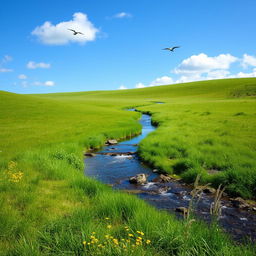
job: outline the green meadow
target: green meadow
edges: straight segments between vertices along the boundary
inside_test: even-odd
[[[255,247],[249,244],[237,245],[214,222],[210,227],[198,220],[177,220],[174,216],[155,209],[134,196],[121,192],[114,191],[109,187],[84,175],[83,153],[89,149],[102,146],[106,140],[112,138],[123,139],[140,133],[141,127],[137,122],[141,114],[124,110],[135,106],[139,111],[152,114],[153,122],[159,127],[139,144],[139,154],[142,159],[153,167],[172,174],[176,174],[189,183],[193,183],[197,175],[201,174],[201,183],[209,183],[213,186],[224,185],[231,196],[241,196],[246,199],[254,200],[256,193],[256,138],[255,134],[256,120],[256,78],[206,81],[129,90],[46,94],[36,95],[21,95],[0,91],[0,100],[0,255],[165,255],[256,255]],[[154,104],[162,101],[166,104]]]

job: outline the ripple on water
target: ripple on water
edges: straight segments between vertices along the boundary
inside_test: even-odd
[[[149,182],[145,184],[144,183],[143,188],[148,189],[153,188],[151,187],[156,187],[155,182]]]

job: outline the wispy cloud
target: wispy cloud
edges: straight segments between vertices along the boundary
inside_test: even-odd
[[[110,20],[113,19],[122,19],[131,18],[133,17],[132,14],[131,14],[127,12],[121,12],[117,13],[111,16],[108,16],[105,18]]]
[[[1,68],[0,69],[0,73],[11,72],[13,72],[13,69]]]
[[[37,27],[32,31],[32,35],[36,36],[42,44],[55,45],[62,45],[67,44],[71,42],[75,43],[85,43],[88,41],[93,41],[96,39],[96,35],[99,31],[94,25],[93,23],[89,21],[87,15],[81,12],[73,13],[73,19],[68,21],[63,21],[55,25],[48,21],[47,21],[42,25]],[[79,34],[75,35],[68,29],[73,29],[83,33],[83,35]]]
[[[27,81],[23,81],[22,80],[21,85],[23,88],[27,88],[28,86],[28,82]]]
[[[37,63],[33,61],[29,61],[27,64],[27,68],[29,69],[33,69],[42,68],[46,69],[51,67],[52,66],[48,63],[41,62]]]
[[[2,60],[3,63],[5,63],[9,62],[13,60],[13,57],[8,55],[5,55],[3,59]]]
[[[38,86],[46,86],[51,87],[55,85],[55,82],[53,81],[49,81],[51,80],[43,82],[38,81],[34,82],[33,85]]]
[[[125,12],[122,12],[118,13],[112,16],[114,18],[122,19],[123,18],[130,18],[133,16],[129,13]]]
[[[5,55],[0,61],[0,73],[13,72],[13,69],[3,67],[6,63],[10,62],[14,59],[10,56],[8,55]]]
[[[27,76],[23,74],[21,74],[17,77],[22,80],[28,79],[27,78]]]

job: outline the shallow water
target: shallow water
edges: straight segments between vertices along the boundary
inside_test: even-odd
[[[183,215],[174,211],[178,207],[187,207],[191,199],[190,192],[192,188],[177,181],[173,181],[168,183],[160,183],[150,182],[159,175],[152,172],[152,169],[142,163],[136,154],[130,155],[121,155],[113,156],[100,154],[102,153],[137,152],[137,144],[151,132],[157,129],[151,125],[151,116],[143,114],[140,122],[143,127],[140,135],[129,140],[123,141],[116,145],[105,146],[100,150],[96,151],[97,155],[93,157],[89,157],[85,158],[85,175],[92,177],[106,184],[110,184],[115,189],[119,189],[128,190],[157,208],[167,210],[165,211],[174,212],[179,218]],[[222,212],[219,221],[220,225],[237,241],[241,241],[248,239],[252,241],[256,241],[256,216],[255,212],[234,208],[228,199],[222,199]],[[203,194],[201,199],[198,204],[196,210],[196,214],[199,218],[209,222],[211,221],[211,216],[209,212],[211,203],[213,202],[213,196],[207,194]],[[147,174],[149,183],[142,185],[129,184],[129,178],[139,173],[143,173]]]

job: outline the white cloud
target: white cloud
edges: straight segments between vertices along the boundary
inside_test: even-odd
[[[173,79],[171,77],[167,76],[164,76],[157,78],[151,82],[149,86],[152,86],[165,85],[174,83]]]
[[[40,41],[45,44],[54,45],[63,45],[72,42],[84,43],[88,41],[92,41],[96,39],[96,35],[99,31],[88,19],[86,14],[79,12],[73,14],[73,19],[69,21],[64,21],[54,25],[51,22],[47,21],[42,25],[37,27],[32,31],[32,35],[37,36]],[[78,34],[73,36],[73,32],[67,29],[73,29],[77,31],[81,32],[85,35]]]
[[[135,87],[136,88],[145,88],[147,86],[140,82],[136,84]]]
[[[239,59],[229,54],[221,54],[217,56],[213,57],[208,57],[206,54],[202,53],[198,55],[193,55],[190,57],[182,61],[182,62],[173,72],[176,74],[187,74],[196,73],[200,74],[214,70],[225,69],[229,69],[230,65],[235,62]]]
[[[54,86],[56,84],[52,81],[47,81],[43,84],[46,86]]]
[[[162,85],[173,84],[174,82],[172,78],[168,76],[164,76],[157,78],[152,81],[152,82],[147,85],[144,84],[140,82],[135,85],[135,88],[142,88],[156,86]]]
[[[29,61],[27,64],[27,68],[30,69],[43,68],[47,69],[45,68],[50,68],[51,65],[47,63],[42,62],[38,63],[37,63],[33,61]]]
[[[120,90],[129,89],[123,85],[122,85],[118,88]]]
[[[10,72],[14,71],[12,69],[2,68],[0,68],[0,73]]]
[[[22,80],[27,79],[27,76],[23,74],[21,74],[17,77]]]
[[[207,77],[206,78],[207,80],[218,79],[226,78],[230,75],[230,71],[226,70],[213,70],[215,71],[211,71],[207,73]]]
[[[112,17],[114,18],[118,18],[120,19],[123,18],[130,18],[133,16],[129,13],[123,12],[121,12],[116,14]]]
[[[185,74],[187,75],[183,75],[176,80],[175,83],[185,83],[190,82],[203,80],[204,78],[199,74]]]
[[[228,78],[231,76],[229,70],[232,63],[237,62],[242,60],[230,54],[221,54],[217,56],[211,57],[208,56],[204,53],[198,55],[194,55],[182,61],[172,72],[178,75],[182,75],[174,83],[182,83],[196,81],[204,80],[219,79]]]
[[[41,82],[37,81],[33,83],[33,85],[38,86],[49,86],[50,87],[55,85],[55,82],[53,81],[49,81]]]
[[[172,72],[177,76],[176,80],[169,76],[164,76],[157,78],[150,83],[146,85],[142,83],[137,83],[134,88],[142,88],[152,86],[163,85],[177,83],[184,83],[196,81],[220,79],[231,78],[256,77],[256,57],[245,54],[244,53],[243,58],[239,58],[231,55],[232,54],[221,54],[214,57],[210,57],[203,53],[198,55],[194,55],[188,58],[183,60]],[[254,67],[250,72],[246,72],[232,73],[230,68],[232,63],[239,62],[242,66],[247,67],[249,66]]]
[[[241,65],[245,68],[249,67],[247,66],[252,66],[256,67],[256,57],[250,55],[244,54],[243,57]]]
[[[255,68],[251,71],[253,72],[248,73],[240,72],[238,73],[234,76],[232,77],[240,78],[255,77],[256,77],[256,68]]]

